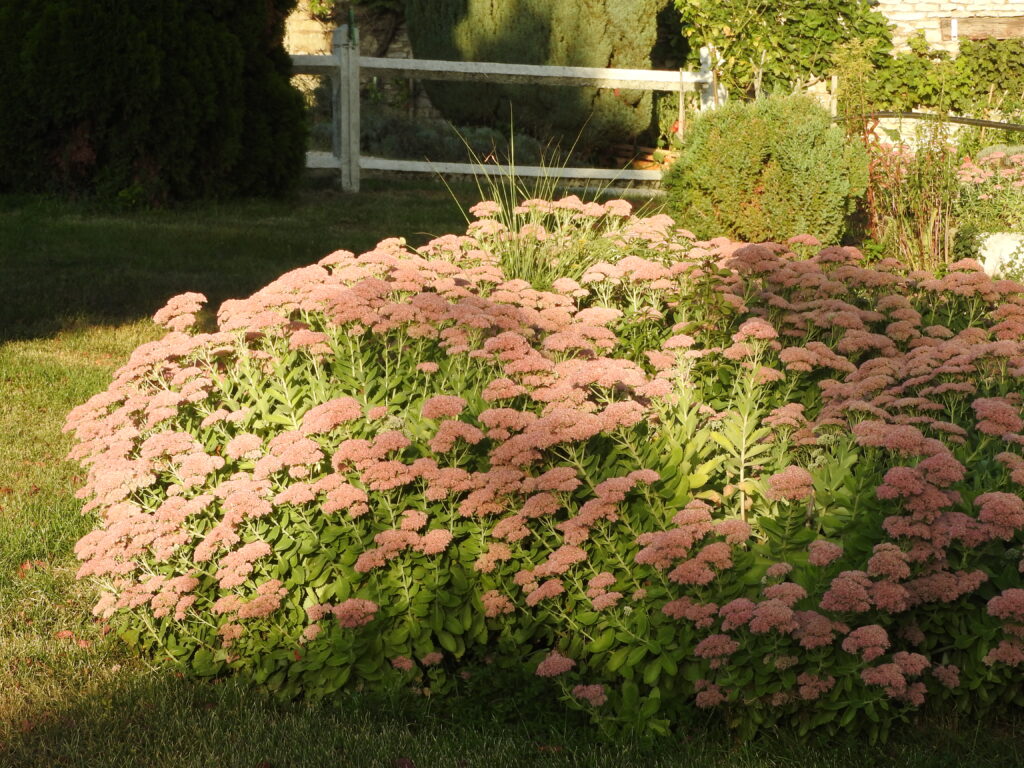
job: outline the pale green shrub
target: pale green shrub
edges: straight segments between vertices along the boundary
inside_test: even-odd
[[[806,232],[824,243],[837,243],[844,232],[846,222],[865,190],[867,181],[867,155],[861,142],[847,138],[842,129],[832,123],[829,113],[809,96],[770,97],[749,103],[733,102],[699,115],[688,129],[679,158],[664,177],[670,213],[700,237],[726,236],[754,242],[781,241]]]

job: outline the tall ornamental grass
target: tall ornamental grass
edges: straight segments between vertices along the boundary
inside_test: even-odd
[[[610,732],[682,730],[702,708],[716,711],[745,738],[775,723],[799,732],[859,730],[876,740],[924,704],[942,704],[977,713],[1023,704],[1024,622],[1024,417],[1024,284],[989,279],[974,262],[956,263],[944,275],[908,270],[891,258],[868,266],[855,248],[817,246],[812,237],[759,245],[696,238],[663,215],[639,219],[622,200],[603,204],[528,199],[512,210],[481,202],[465,235],[443,236],[416,250],[393,238],[360,256],[340,250],[218,310],[216,328],[202,333],[203,297],[179,295],[155,316],[170,333],[138,348],[110,385],[67,418],[88,476],[79,494],[96,527],[77,544],[81,575],[98,586],[97,614],[130,643],[197,676],[243,674],[288,697],[398,687],[443,697],[469,676],[493,681],[496,695],[513,695],[527,677]],[[563,254],[567,231],[575,234],[575,253],[558,279],[516,261],[524,250]]]

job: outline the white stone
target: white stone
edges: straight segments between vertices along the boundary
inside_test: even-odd
[[[1024,234],[1010,233],[993,233],[984,237],[981,243],[980,254],[980,259],[985,272],[992,277],[998,277],[1011,256],[1024,244]]]

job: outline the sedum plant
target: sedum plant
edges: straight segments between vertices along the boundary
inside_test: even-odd
[[[960,207],[960,218],[967,226],[973,226],[983,232],[1024,232],[1024,147],[997,146],[989,148],[974,161],[969,157],[964,159],[956,175],[965,189]]]
[[[928,700],[973,710],[1024,703],[1023,425],[1020,390],[1024,372],[1024,285],[987,278],[973,261],[953,264],[945,276],[906,271],[892,259],[867,265],[855,248],[820,247],[807,235],[781,245],[698,240],[663,215],[640,219],[623,203],[528,200],[515,211],[481,202],[466,235],[441,237],[416,250],[394,238],[359,256],[340,250],[218,310],[216,331],[197,332],[202,296],[176,296],[155,317],[171,332],[135,351],[110,386],[68,416],[88,478],[80,493],[96,527],[77,544],[81,570],[100,590],[95,610],[127,641],[196,675],[242,674],[287,697],[403,686],[431,696],[453,692],[463,676],[498,667],[497,681],[538,675],[567,706],[587,710],[601,728],[665,733],[686,725],[699,709],[716,709],[744,738],[776,722],[799,731],[863,729],[875,740]],[[508,278],[542,235],[569,232],[581,243],[557,280],[542,270]]]

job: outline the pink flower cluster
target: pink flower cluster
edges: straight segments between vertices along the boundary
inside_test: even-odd
[[[481,203],[468,235],[441,237],[415,251],[394,238],[359,256],[342,251],[275,281],[248,299],[224,303],[216,333],[189,335],[200,298],[179,296],[157,315],[173,332],[135,351],[108,389],[68,415],[87,477],[80,495],[97,526],[77,544],[81,575],[104,580],[98,615],[123,611],[183,622],[205,642],[232,646],[232,663],[249,664],[265,640],[279,668],[334,642],[371,654],[351,633],[375,621],[388,653],[352,666],[371,683],[382,669],[403,671],[410,680],[445,675],[471,647],[533,622],[544,637],[565,637],[567,619],[618,646],[629,636],[675,638],[656,672],[669,676],[674,665],[703,676],[689,690],[699,708],[731,703],[787,711],[849,689],[849,682],[906,706],[978,677],[976,657],[927,655],[948,611],[971,610],[998,636],[987,649],[986,664],[1016,667],[1024,662],[1024,603],[1012,580],[1020,555],[1000,575],[987,603],[980,589],[1024,530],[1024,417],[1024,286],[989,279],[971,263],[953,264],[943,277],[907,272],[891,259],[867,264],[855,249],[834,246],[800,258],[783,245],[696,241],[664,217],[634,219],[626,206],[567,200],[525,202],[506,224],[495,203]],[[551,248],[607,226],[602,256],[544,290],[504,274],[499,253],[503,243]],[[606,658],[572,644],[547,654],[534,670],[592,708],[617,705]],[[714,437],[737,421],[743,394],[749,396],[755,453],[738,474]],[[735,667],[753,663],[768,693],[751,697]],[[800,521],[793,542],[779,542],[774,517]],[[863,521],[870,540],[849,533]],[[308,623],[289,625],[305,606]],[[280,360],[296,361],[282,377]]]

